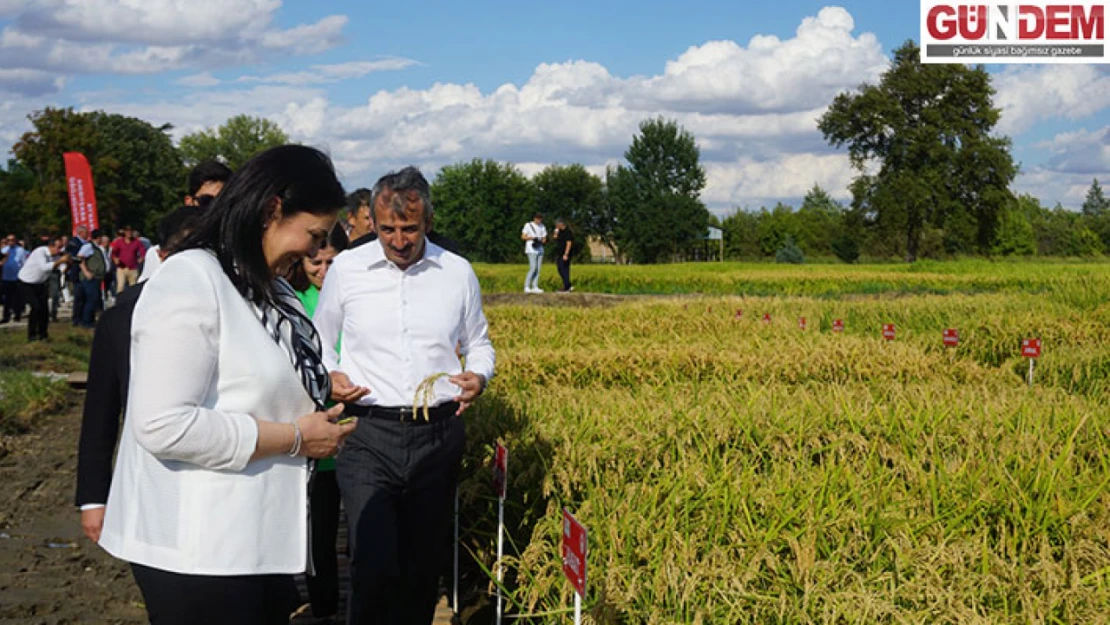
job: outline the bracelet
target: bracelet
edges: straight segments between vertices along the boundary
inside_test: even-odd
[[[295,420],[292,424],[294,428],[294,442],[291,448],[287,453],[290,457],[296,457],[300,455],[303,440],[301,431]]]

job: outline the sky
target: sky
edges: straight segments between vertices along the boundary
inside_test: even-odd
[[[787,202],[795,205],[815,183],[845,201],[854,172],[845,152],[825,143],[815,123],[837,94],[877,80],[889,66],[892,51],[921,32],[919,3],[863,0],[835,4],[787,0],[773,2],[625,1],[587,2],[371,2],[352,0],[0,0],[0,144],[10,147],[29,126],[26,115],[49,105],[108,111],[142,118],[157,126],[172,124],[174,140],[242,113],[273,119],[294,140],[328,151],[347,189],[368,186],[386,172],[414,163],[431,178],[444,165],[478,158],[512,162],[529,176],[550,164],[581,163],[597,174],[620,162],[641,120],[661,116],[675,119],[697,138],[708,180],[701,199],[717,214]],[[1078,208],[1094,177],[1110,183],[1110,65],[988,65],[1002,117],[996,132],[1011,137],[1020,172],[1014,187],[1048,204]]]

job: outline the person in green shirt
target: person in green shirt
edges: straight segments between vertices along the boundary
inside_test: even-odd
[[[312,553],[315,575],[306,577],[312,615],[324,622],[336,618],[339,598],[338,563],[336,548],[339,518],[340,494],[336,478],[334,456],[318,460],[310,492]],[[289,280],[310,319],[314,314],[322,285],[328,270],[337,255],[348,247],[349,241],[341,225],[337,224],[330,234],[323,247],[312,257],[308,257],[293,267]]]

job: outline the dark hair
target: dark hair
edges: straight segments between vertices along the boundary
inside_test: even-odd
[[[371,190],[364,188],[359,188],[347,196],[347,201],[346,206],[349,213],[354,214],[363,206],[370,206],[373,198]]]
[[[345,201],[345,193],[336,176],[331,160],[323,153],[313,148],[299,145],[285,145],[266,150],[250,160],[232,175],[210,210],[203,212],[179,246],[179,250],[208,249],[215,253],[225,273],[242,295],[257,304],[274,304],[275,298],[272,275],[262,248],[263,224],[272,214],[275,199],[280,199],[283,218],[304,212],[316,215],[336,213]]]
[[[539,212],[534,212],[532,218],[534,219],[533,220],[537,218],[543,218],[543,214]]]
[[[99,229],[95,229],[93,230],[92,230],[90,235],[91,239],[96,239],[101,237],[103,232]]]
[[[310,287],[311,283],[305,270],[303,262],[293,264],[287,279],[296,292],[301,292],[305,291]],[[347,249],[350,243],[349,238],[341,225],[337,222],[329,234],[327,242],[321,249],[333,248],[338,253]]]
[[[158,236],[163,248],[167,249],[166,243],[184,228],[185,224],[191,220],[198,219],[201,212],[197,207],[189,206],[181,206],[168,213],[159,221],[158,228]]]
[[[390,172],[378,180],[373,189],[371,206],[372,216],[375,224],[377,223],[376,206],[380,197],[387,201],[394,212],[400,217],[405,218],[406,200],[412,200],[411,194],[406,192],[415,192],[422,204],[424,220],[428,223],[432,216],[433,208],[430,195],[430,186],[418,168],[412,166],[408,166],[397,172]],[[402,194],[409,197],[402,198]]]
[[[232,170],[224,164],[214,160],[207,160],[199,163],[189,172],[188,181],[187,195],[193,198],[204,184],[210,182],[222,182],[226,183],[230,178],[232,174]]]

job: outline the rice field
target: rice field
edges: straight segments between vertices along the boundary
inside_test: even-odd
[[[531,622],[568,622],[572,597],[559,560],[560,509],[566,505],[591,531],[586,623],[1094,623],[1110,621],[1110,413],[1106,400],[1110,363],[1110,265],[964,262],[907,266],[782,266],[719,264],[648,267],[574,267],[579,291],[665,295],[605,299],[600,306],[578,306],[573,294],[496,299],[485,308],[498,354],[498,376],[468,418],[469,448],[461,491],[464,550],[482,567],[493,567],[497,514],[489,473],[493,443],[502,440],[509,448],[506,579],[508,613]],[[477,266],[486,293],[515,292],[523,285],[522,266]],[[1029,388],[1019,340],[1041,337],[1045,346]],[[493,585],[480,569],[471,570],[471,586],[492,593]],[[944,348],[941,333],[948,327],[960,329],[960,347]],[[897,340],[881,340],[883,323],[896,324]],[[555,288],[554,268],[545,267],[543,287]],[[831,333],[833,319],[844,319],[844,333]]]

